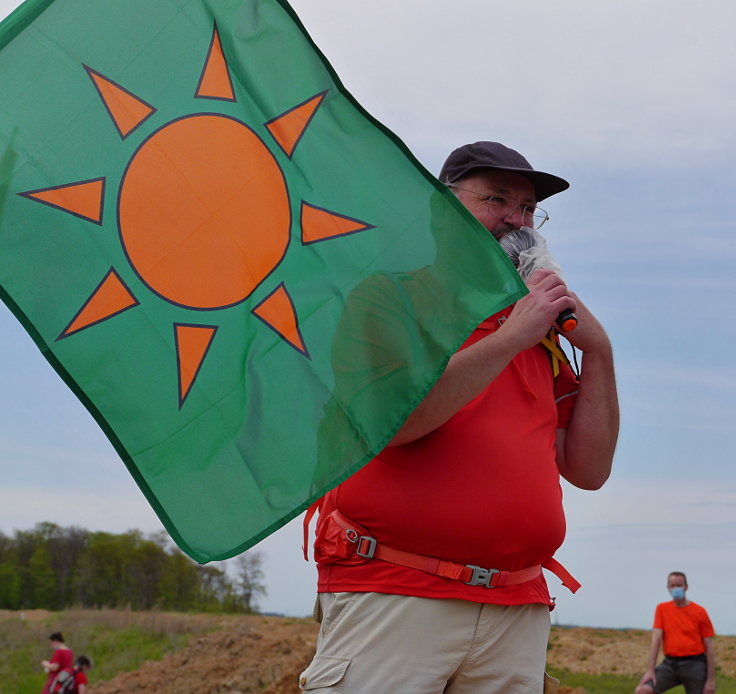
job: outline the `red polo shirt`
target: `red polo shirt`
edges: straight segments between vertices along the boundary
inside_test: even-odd
[[[577,381],[569,367],[563,365],[559,377],[553,378],[549,354],[543,347],[537,346],[517,355],[509,366],[478,396],[434,432],[406,445],[389,448],[325,497],[318,525],[335,507],[350,520],[365,527],[378,542],[394,548],[460,563],[514,571],[538,564],[552,556],[565,537],[565,524],[559,475],[555,459],[556,429],[566,427],[574,406]],[[486,603],[503,604],[551,603],[544,577],[520,585],[491,589],[466,584],[374,559],[360,565],[319,564],[319,592],[368,591],[436,598],[457,598]],[[467,346],[496,330],[504,316],[504,311],[483,322],[463,346]]]

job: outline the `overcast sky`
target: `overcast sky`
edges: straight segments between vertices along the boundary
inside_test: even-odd
[[[592,3],[588,0],[518,0],[513,3],[461,0],[451,3],[416,0],[359,2],[352,0],[294,0],[293,7],[346,86],[366,110],[397,134],[430,171],[437,173],[447,153],[458,145],[480,139],[499,140],[521,151],[536,167],[570,179],[572,189],[544,203],[552,218],[543,231],[569,283],[605,324],[615,348],[622,412],[622,428],[613,477],[601,492],[584,492],[565,486],[569,534],[557,557],[584,585],[575,597],[548,577],[559,604],[553,615],[558,624],[650,628],[655,604],[668,598],[663,586],[668,570],[684,570],[690,578],[690,598],[709,608],[717,633],[736,634],[736,603],[730,598],[736,567],[736,478],[734,474],[734,429],[736,249],[733,201],[736,107],[735,5],[727,0],[620,0],[615,3]],[[62,383],[8,310],[0,305],[0,530],[9,533],[45,520],[97,530],[160,530],[160,524],[97,425]],[[296,521],[259,545],[266,558],[268,597],[260,602],[264,610],[296,615],[311,613],[316,571],[300,557],[300,527]],[[0,0],[0,17],[19,3]]]

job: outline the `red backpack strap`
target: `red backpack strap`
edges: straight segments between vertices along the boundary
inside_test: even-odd
[[[308,553],[309,539],[309,526],[313,517],[318,510],[321,509],[325,497],[321,497],[308,507],[303,522],[303,553],[305,561],[309,561]]]
[[[542,566],[556,575],[561,581],[564,586],[574,593],[582,586],[555,558],[550,558],[542,562]]]

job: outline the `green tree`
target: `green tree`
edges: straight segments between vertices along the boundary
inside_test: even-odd
[[[160,605],[166,609],[183,610],[200,608],[208,609],[210,606],[200,606],[199,601],[199,586],[200,578],[195,564],[177,549],[171,548],[170,552],[164,555],[166,559],[159,588]]]
[[[125,604],[122,598],[123,592],[123,585],[126,580],[124,573],[125,558],[124,553],[129,547],[129,542],[121,541],[120,537],[106,532],[94,532],[89,537],[87,550],[81,558],[77,582],[77,592],[80,598],[80,603],[86,607],[117,607]]]
[[[198,573],[199,581],[198,609],[207,610],[217,607],[227,610],[232,610],[232,587],[224,571],[211,564],[207,565],[198,565],[195,567]]]
[[[120,534],[88,531],[77,527],[63,528],[51,523],[39,523],[31,531],[17,531],[12,538],[0,533],[0,609],[42,608],[60,610],[75,604],[85,607],[127,607],[144,610],[156,607],[171,610],[205,610],[252,611],[256,609],[256,598],[265,593],[261,555],[253,551],[235,560],[232,580],[220,567],[197,565],[171,543],[164,532],[146,536],[136,529]]]
[[[57,610],[64,606],[58,604],[58,594],[56,580],[53,570],[49,551],[46,543],[39,543],[34,550],[29,561],[29,570],[31,581],[31,603],[28,607]]]
[[[58,595],[57,604],[62,608],[74,602],[74,584],[80,558],[85,553],[89,532],[78,527],[62,528],[56,527],[47,539],[48,550],[51,556],[51,562],[56,581]]]
[[[14,541],[10,538],[0,532],[0,609],[7,609],[16,610],[20,608],[21,604],[21,593],[20,570],[17,552]]]
[[[131,536],[128,540],[131,544],[127,554],[124,568],[126,575],[124,602],[136,609],[150,609],[156,606],[161,606],[160,586],[167,559],[166,554],[157,543],[139,536]]]

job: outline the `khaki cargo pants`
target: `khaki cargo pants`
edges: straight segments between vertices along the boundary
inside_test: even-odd
[[[546,677],[544,668],[550,624],[549,608],[545,605],[500,606],[478,604],[460,600],[433,599],[374,593],[323,593],[318,596],[317,616],[322,618],[315,658],[301,675],[299,683],[301,690],[313,694],[543,694],[556,692],[556,681]]]

